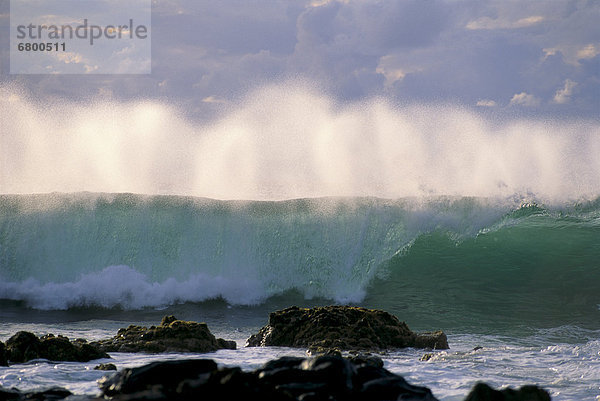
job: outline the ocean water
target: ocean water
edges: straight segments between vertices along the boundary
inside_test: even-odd
[[[379,308],[395,314],[415,331],[443,329],[448,335],[451,350],[437,351],[427,362],[418,360],[425,351],[409,349],[384,354],[385,366],[415,384],[427,385],[440,400],[461,400],[478,380],[498,387],[537,384],[549,390],[555,400],[600,400],[600,198],[575,201],[542,202],[530,194],[505,197],[409,197],[393,199],[366,197],[338,197],[295,199],[283,201],[224,201],[193,197],[81,192],[31,195],[0,195],[0,340],[4,341],[18,330],[66,335],[72,338],[98,339],[113,336],[119,328],[131,324],[156,325],[166,313],[187,320],[206,321],[214,335],[237,341],[239,349],[206,354],[180,355],[110,354],[118,368],[142,365],[151,361],[185,357],[209,357],[224,365],[253,369],[281,355],[305,355],[304,350],[280,348],[244,348],[245,340],[267,322],[268,312],[293,305],[311,306],[337,303]],[[100,361],[85,363],[55,363],[40,360],[0,369],[0,385],[28,389],[59,385],[81,394],[97,393],[96,380],[106,373],[92,370]]]

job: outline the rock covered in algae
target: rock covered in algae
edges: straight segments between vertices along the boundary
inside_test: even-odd
[[[71,341],[66,336],[49,334],[39,337],[30,332],[24,331],[19,331],[6,341],[5,359],[13,363],[21,363],[36,359],[47,359],[53,361],[62,361],[85,362],[96,359],[109,358],[107,354],[95,346],[82,339]]]
[[[214,336],[210,331],[205,323],[178,320],[173,316],[165,316],[159,326],[144,327],[135,325],[131,325],[126,328],[119,329],[116,336],[110,339],[99,341],[95,343],[99,348],[106,352],[142,352],[151,353],[174,352],[209,352],[221,349],[236,349],[236,341],[228,341]]]
[[[384,311],[358,307],[340,306],[332,306],[309,308],[299,308],[294,306],[270,314],[268,324],[262,328],[248,339],[247,345],[251,347],[269,346],[307,347],[312,348],[319,347],[346,350],[350,349],[363,350],[381,350],[411,347],[420,348],[445,349],[449,348],[446,336],[442,331],[418,334],[411,331],[405,323],[400,321],[394,316]]]

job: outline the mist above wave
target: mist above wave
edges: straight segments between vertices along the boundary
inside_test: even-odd
[[[600,123],[587,121],[554,121],[517,118],[503,121],[491,121],[471,110],[451,105],[398,105],[386,99],[375,98],[356,103],[340,104],[324,93],[303,83],[290,81],[253,90],[215,121],[203,124],[186,119],[181,111],[165,102],[146,100],[121,101],[97,99],[85,104],[61,100],[45,105],[15,86],[0,86],[0,156],[2,160],[0,175],[0,193],[72,192],[76,191],[158,193],[203,196],[220,199],[277,199],[326,196],[374,196],[391,198],[428,195],[503,196],[530,191],[543,199],[575,199],[600,194]]]

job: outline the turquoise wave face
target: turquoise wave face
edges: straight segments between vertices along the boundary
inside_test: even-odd
[[[553,327],[564,325],[577,325],[581,327],[600,328],[600,220],[567,216],[558,217],[545,213],[536,214],[529,211],[518,211],[491,230],[483,230],[477,236],[456,241],[450,233],[437,231],[419,236],[404,252],[387,263],[382,275],[372,283],[365,302],[373,306],[377,305],[424,326],[437,322],[440,327],[469,328],[473,330],[492,328],[496,332],[504,326]]]
[[[64,309],[93,306],[135,309],[221,298],[231,304],[252,305],[266,302],[272,297],[298,293],[305,299],[322,299],[326,302],[358,303],[390,310],[419,327],[420,322],[439,323],[440,327],[485,327],[531,323],[537,327],[564,323],[598,327],[600,296],[600,200],[550,207],[522,203],[521,199],[503,200],[443,197],[428,199],[322,198],[271,202],[218,201],[198,198],[89,193],[53,195],[0,195],[0,299],[17,300],[37,309]]]

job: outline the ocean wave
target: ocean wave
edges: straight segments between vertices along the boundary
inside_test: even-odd
[[[544,314],[548,319],[586,316],[584,320],[597,319],[600,248],[600,200],[553,207],[517,198],[499,200],[451,197],[397,199],[355,198],[302,199],[277,202],[230,202],[188,197],[90,193],[86,194],[0,195],[0,299],[18,300],[36,309],[64,309],[82,307],[137,309],[220,298],[233,305],[252,305],[265,302],[271,297],[295,290],[307,299],[320,298],[342,303],[358,303],[416,314],[437,310],[448,319],[462,315],[475,323],[486,314],[525,316]]]

